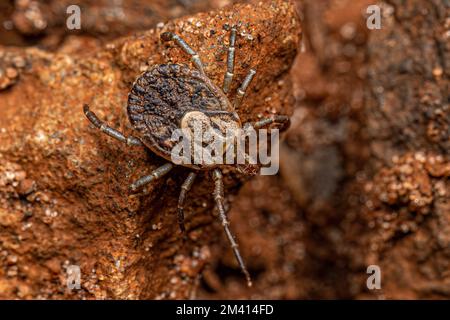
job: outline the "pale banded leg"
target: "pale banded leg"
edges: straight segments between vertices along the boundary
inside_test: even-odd
[[[214,194],[214,198],[218,209],[221,222],[231,246],[235,256],[238,262],[240,267],[246,278],[248,287],[252,287],[252,283],[250,275],[246,268],[245,264],[239,252],[238,245],[235,240],[229,228],[229,222],[225,213],[224,204],[224,190],[222,172],[218,169],[213,170],[213,177],[215,185]]]
[[[257,72],[253,69],[250,69],[250,70],[244,80],[240,87],[237,91],[237,93],[234,101],[234,105],[235,109],[238,109],[244,97],[246,91],[248,87],[256,73]]]
[[[194,64],[199,71],[204,75],[205,74],[203,65],[201,60],[197,52],[196,52],[179,36],[174,33],[170,32],[165,32],[161,34],[161,39],[164,41],[169,41],[173,40],[183,51],[191,56],[191,59]]]
[[[180,229],[183,234],[185,234],[184,215],[184,205],[187,193],[188,193],[191,188],[196,177],[196,173],[192,172],[188,175],[188,176],[184,182],[181,187],[181,191],[179,196],[178,205],[178,222]]]
[[[106,134],[114,138],[131,146],[139,146],[143,145],[141,141],[137,138],[132,136],[127,137],[120,132],[110,127],[99,119],[93,112],[89,110],[89,107],[86,103],[83,107],[84,114],[92,124]]]
[[[275,123],[280,124],[285,124],[289,122],[290,120],[290,118],[288,116],[284,115],[274,115],[274,116],[262,119],[252,124],[252,125],[254,129],[259,129],[270,125],[271,124]]]
[[[227,70],[224,77],[223,86],[223,91],[224,93],[228,93],[234,74],[234,68],[235,52],[236,30],[237,29],[233,28],[231,30],[229,41],[228,53],[227,58]]]
[[[148,175],[144,176],[140,178],[130,185],[130,189],[131,191],[135,191],[144,186],[150,183],[155,180],[160,178],[168,173],[174,166],[172,163],[167,163],[163,165],[154,170]]]

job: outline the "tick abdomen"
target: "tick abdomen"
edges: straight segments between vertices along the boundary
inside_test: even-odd
[[[198,71],[189,69],[186,65],[170,64],[160,64],[143,73],[135,82],[129,94],[127,110],[130,122],[135,130],[139,132],[140,139],[145,145],[164,158],[170,159],[170,154],[175,142],[171,140],[173,131],[179,129],[184,115],[193,111],[205,112],[212,111],[233,111],[230,103],[220,89]]]

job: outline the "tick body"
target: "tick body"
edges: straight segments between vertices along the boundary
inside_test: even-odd
[[[129,120],[136,134],[128,137],[104,123],[90,110],[88,105],[84,105],[83,109],[86,116],[93,125],[111,137],[124,143],[129,146],[144,146],[168,162],[147,175],[130,184],[131,191],[136,191],[155,180],[167,175],[175,165],[171,161],[171,154],[176,142],[172,138],[173,131],[180,129],[189,129],[192,121],[200,121],[203,127],[210,127],[223,134],[228,130],[237,130],[243,127],[238,115],[237,111],[252,80],[257,71],[251,69],[238,89],[235,98],[230,101],[226,94],[229,90],[234,76],[234,64],[236,33],[236,28],[231,29],[227,59],[227,68],[221,88],[212,82],[205,73],[202,61],[197,53],[179,36],[170,32],[166,32],[160,35],[163,41],[173,41],[190,57],[195,69],[190,69],[187,65],[171,64],[157,64],[137,78],[132,87],[128,96],[127,112]],[[193,187],[195,179],[199,171],[211,171],[214,182],[213,196],[219,213],[220,220],[233,251],[242,271],[246,278],[248,286],[252,285],[251,278],[239,251],[237,242],[231,232],[224,205],[224,189],[221,168],[224,165],[196,163],[197,164],[182,164],[190,170],[181,188],[178,204],[178,222],[181,230],[185,235],[184,216],[184,206],[189,190]],[[286,124],[289,120],[288,116],[277,115],[252,123],[253,128],[258,129],[274,123]]]

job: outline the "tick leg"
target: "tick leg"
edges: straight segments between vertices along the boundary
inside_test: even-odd
[[[245,264],[239,252],[238,245],[235,240],[229,228],[229,222],[225,213],[224,204],[224,194],[223,177],[221,172],[218,168],[213,171],[213,177],[215,185],[214,194],[214,198],[218,209],[221,222],[231,246],[233,251],[242,271],[246,278],[248,287],[252,287],[252,283],[250,275],[246,268]]]
[[[126,137],[120,132],[110,127],[99,119],[92,111],[90,111],[89,107],[86,103],[83,107],[84,114],[93,125],[104,133],[120,141],[125,143],[130,146],[143,146],[142,142],[137,138],[132,136]]]
[[[243,82],[238,90],[234,101],[234,105],[235,109],[238,109],[240,106],[245,94],[248,87],[256,73],[257,72],[253,69],[250,69]]]
[[[130,185],[130,187],[131,191],[135,191],[140,188],[150,183],[156,179],[160,178],[166,174],[172,169],[174,165],[171,163],[166,163],[153,171],[148,175],[142,177]]]
[[[184,205],[187,193],[188,193],[192,186],[197,174],[193,172],[191,172],[188,176],[184,182],[181,187],[181,191],[179,196],[178,205],[178,222],[181,232],[185,235],[184,214]]]
[[[205,75],[203,64],[197,52],[192,49],[182,38],[174,33],[170,32],[165,32],[161,34],[161,39],[164,41],[169,41],[173,40],[183,51],[191,56],[191,59],[194,64],[199,71],[204,75]]]
[[[290,120],[288,116],[284,115],[274,115],[274,116],[266,118],[264,118],[252,124],[253,128],[256,129],[260,129],[264,127],[266,127],[274,123],[281,124],[283,125],[289,123]]]
[[[227,70],[224,78],[223,85],[223,91],[224,93],[228,93],[234,74],[234,69],[235,51],[236,29],[233,27],[231,30],[229,41],[228,53],[227,58]]]

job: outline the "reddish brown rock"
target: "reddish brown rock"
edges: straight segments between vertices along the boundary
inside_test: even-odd
[[[0,3],[0,44],[20,46],[28,46],[37,44],[49,50],[56,50],[75,40],[82,38],[86,42],[102,43],[120,36],[128,35],[135,31],[148,29],[154,27],[159,23],[172,19],[202,11],[217,9],[231,4],[236,1],[228,0],[198,0],[194,1],[188,0],[99,0],[95,1],[87,0],[79,0],[75,2],[68,0],[22,0],[18,1],[4,1]],[[73,5],[77,5],[81,13],[80,19],[81,25],[80,29],[67,28],[67,21],[72,22],[74,12]],[[86,46],[77,49],[81,52],[86,51]]]
[[[240,112],[244,121],[275,113],[290,114],[292,105],[291,86],[288,72],[299,44],[300,27],[292,4],[284,1],[266,1],[255,5],[239,5],[219,11],[200,14],[173,21],[154,29],[109,43],[105,48],[83,55],[44,52],[37,49],[15,50],[13,55],[23,58],[19,80],[0,93],[0,241],[1,245],[0,270],[0,298],[180,298],[190,296],[198,283],[197,277],[203,270],[209,256],[203,247],[222,232],[220,226],[213,224],[212,184],[207,172],[194,187],[187,203],[187,228],[192,231],[190,239],[183,245],[176,221],[176,204],[181,182],[188,172],[177,168],[169,178],[155,182],[144,194],[130,195],[127,186],[138,177],[149,172],[162,163],[161,159],[141,148],[127,147],[93,129],[82,113],[82,105],[87,102],[96,113],[114,127],[127,133],[131,132],[124,110],[128,91],[135,78],[144,70],[154,64],[168,62],[188,63],[190,59],[175,46],[161,43],[159,33],[170,30],[179,33],[198,51],[204,62],[207,74],[217,83],[221,83],[225,69],[225,59],[229,25],[238,25],[235,80],[231,91],[232,95],[250,67],[256,67],[258,72]],[[68,290],[65,282],[67,267],[77,265],[81,270],[81,290]],[[236,190],[242,177],[229,171],[226,180],[229,191]],[[10,55],[10,50],[3,47],[1,57]],[[0,59],[0,65],[8,61]]]
[[[373,2],[369,0],[298,0],[304,33],[302,48],[292,69],[296,107],[280,155],[280,176],[258,177],[246,184],[234,202],[230,216],[248,236],[241,241],[253,269],[258,271],[258,284],[251,292],[238,282],[239,274],[233,271],[233,256],[226,253],[226,246],[219,242],[213,250],[214,273],[208,274],[207,289],[203,291],[203,297],[214,298],[340,298],[398,299],[413,298],[449,299],[450,226],[449,189],[449,152],[448,72],[449,50],[447,8],[442,1],[413,0],[405,2],[390,0],[380,2],[383,14],[381,30],[368,30],[364,13]],[[368,290],[366,269],[372,263],[381,267],[381,290]],[[226,278],[213,276],[222,274],[227,271]]]

